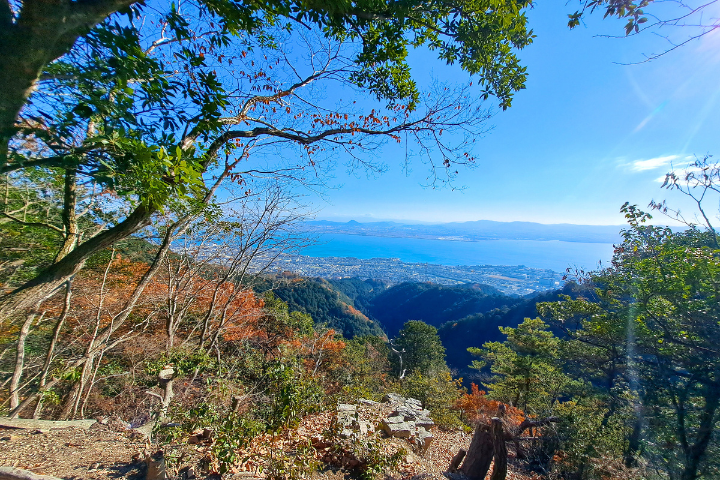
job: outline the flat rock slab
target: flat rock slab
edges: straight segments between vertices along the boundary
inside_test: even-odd
[[[390,436],[400,438],[409,438],[412,434],[414,430],[414,425],[410,423],[402,422],[404,423],[389,423],[382,421],[380,427]]]
[[[383,403],[400,404],[405,402],[405,398],[397,394],[393,393],[388,393],[383,397],[382,401]]]
[[[0,480],[61,480],[56,477],[43,475],[39,475],[32,472],[26,470],[9,467],[0,467]]]
[[[416,426],[420,427],[427,428],[434,426],[435,424],[433,420],[429,418],[422,418],[418,419],[414,422]]]
[[[390,416],[386,418],[383,420],[387,423],[401,423],[405,422],[405,420],[403,416]]]
[[[42,430],[62,428],[73,427],[83,429],[89,429],[92,425],[96,423],[96,420],[84,420],[62,421],[39,420],[31,419],[23,419],[17,418],[13,419],[6,417],[0,417],[0,427],[23,429],[37,429]]]

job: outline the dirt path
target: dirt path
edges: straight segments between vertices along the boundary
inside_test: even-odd
[[[50,475],[66,479],[105,479],[109,478],[128,479],[142,479],[138,462],[133,462],[133,456],[138,459],[145,447],[142,435],[131,431],[120,431],[108,426],[97,423],[88,429],[70,428],[43,430],[26,430],[6,428],[0,429],[0,466],[9,466],[25,469],[38,474]]]
[[[150,449],[143,435],[134,430],[126,430],[118,421],[117,425],[96,423],[88,429],[70,428],[43,430],[28,430],[0,428],[0,466],[18,467],[39,474],[50,475],[67,480],[113,479],[142,480],[144,476],[144,466],[141,460]],[[424,454],[413,453],[407,442],[400,439],[377,439],[384,451],[394,451],[402,447],[408,452],[395,471],[384,477],[389,480],[446,480],[443,474],[455,453],[461,448],[468,448],[471,435],[458,431],[445,432],[433,427],[434,441]],[[287,433],[287,446],[296,444],[299,439],[316,438],[329,428],[333,413],[325,412],[304,418],[298,429]],[[175,448],[185,451],[188,455],[184,464],[192,464],[203,455],[208,446],[190,445],[182,442],[174,446],[168,445],[168,452]],[[343,480],[349,478],[347,472],[327,466],[312,476],[314,480]],[[261,436],[242,453],[255,458],[255,465],[262,464],[266,446]],[[258,471],[249,464],[240,467],[226,477],[249,479]],[[375,419],[389,412],[389,407],[383,405],[376,408],[363,408],[360,416]],[[508,480],[530,480],[534,477],[520,474],[511,470],[508,475]]]

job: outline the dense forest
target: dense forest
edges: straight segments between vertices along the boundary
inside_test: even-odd
[[[474,359],[467,349],[488,342],[502,339],[499,327],[517,327],[525,318],[537,316],[537,304],[559,299],[561,295],[573,295],[578,286],[570,283],[561,290],[530,295],[526,298],[505,295],[490,286],[475,284],[452,286],[409,282],[391,286],[382,281],[353,278],[327,280],[294,278],[290,280],[273,278],[257,284],[256,289],[260,292],[271,287],[276,295],[288,304],[290,310],[310,314],[317,324],[326,325],[348,337],[371,334],[394,338],[408,320],[418,320],[436,327],[446,353],[446,362],[455,374],[468,380],[477,377],[478,372],[468,367]]]

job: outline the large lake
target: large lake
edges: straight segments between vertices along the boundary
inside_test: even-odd
[[[343,234],[322,234],[317,236],[319,243],[305,248],[299,254],[315,257],[354,257],[362,259],[379,258],[398,258],[402,261],[413,263],[427,263],[449,265],[524,265],[529,267],[547,269],[562,272],[569,267],[579,267],[587,270],[596,268],[600,260],[606,265],[612,257],[614,245],[606,243],[587,243],[555,241],[509,240],[490,240],[473,242],[408,238],[382,237]]]

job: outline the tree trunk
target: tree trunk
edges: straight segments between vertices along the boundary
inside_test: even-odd
[[[25,0],[17,4],[5,1],[0,2],[0,163],[6,164],[9,140],[15,133],[15,123],[19,113],[27,101],[43,69],[50,63],[69,51],[78,37],[119,9],[134,3],[130,0],[85,0],[81,1],[63,0]],[[17,15],[13,15],[10,4],[21,7]]]
[[[628,443],[623,456],[623,462],[625,466],[629,468],[635,466],[637,462],[636,455],[641,446],[642,422],[642,418],[636,411],[636,416],[633,422],[633,429],[628,439]]]
[[[7,319],[12,314],[26,309],[41,302],[51,295],[81,269],[89,256],[127,237],[148,224],[155,209],[144,205],[139,205],[134,212],[123,221],[109,229],[84,242],[62,259],[22,286],[0,298],[0,323]]]
[[[10,406],[10,410],[15,410],[19,405],[19,396],[20,382],[24,368],[25,348],[25,342],[35,317],[35,312],[27,315],[26,319],[20,330],[17,342],[16,351],[16,358],[15,365],[11,381],[9,386]]]
[[[148,480],[166,480],[168,477],[166,470],[166,465],[163,451],[159,450],[153,454],[147,456],[145,460],[146,466],[146,474],[145,478]]]
[[[47,377],[49,373],[58,339],[66,318],[69,311],[71,298],[71,283],[69,280],[66,284],[66,291],[64,299],[63,309],[58,319],[53,332],[53,337],[47,351],[39,384],[39,392],[45,392],[47,381]],[[35,419],[39,419],[42,411],[43,398],[42,393],[38,398],[33,417]]]
[[[76,247],[79,237],[79,231],[77,223],[77,214],[76,210],[77,206],[77,171],[74,169],[67,169],[65,174],[64,187],[64,196],[62,217],[64,230],[64,238],[63,243],[55,258],[54,263],[58,262],[68,255]]]
[[[72,409],[75,403],[75,399],[79,393],[80,382],[78,381],[74,383],[72,388],[65,399],[65,402],[61,411],[58,417],[58,420],[68,420],[72,412]]]
[[[493,442],[490,430],[487,425],[479,422],[474,433],[464,461],[459,471],[470,480],[484,480],[492,462],[494,451]]]
[[[467,453],[464,449],[460,449],[456,455],[452,459],[447,472],[453,473],[457,472],[459,466],[465,457]],[[237,408],[233,409],[237,411]]]

